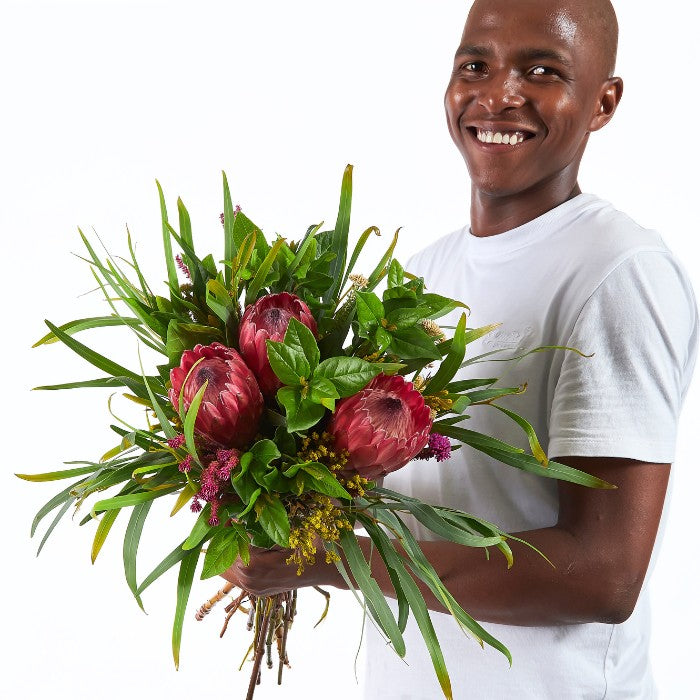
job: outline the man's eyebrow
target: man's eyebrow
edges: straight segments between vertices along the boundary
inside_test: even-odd
[[[518,53],[520,57],[525,60],[552,60],[572,69],[573,67],[572,61],[563,54],[553,49],[537,48],[529,48]]]
[[[560,52],[549,48],[527,48],[518,52],[518,57],[522,60],[528,61],[545,60],[553,60],[569,68],[574,68],[570,59]],[[482,58],[490,56],[492,52],[488,47],[476,45],[461,45],[455,55],[455,57],[466,56],[470,56]]]

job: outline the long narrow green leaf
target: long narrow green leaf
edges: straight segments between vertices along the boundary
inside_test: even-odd
[[[121,496],[117,496],[99,501],[93,506],[93,512],[107,510],[112,508],[134,506],[147,502],[169,494],[180,489],[182,485],[178,484],[173,486]]]
[[[548,461],[548,466],[544,467],[531,455],[526,455],[523,451],[515,452],[513,447],[506,445],[507,449],[492,447],[490,443],[499,442],[478,434],[476,439],[472,437],[474,433],[458,427],[440,425],[439,432],[444,435],[457,439],[508,465],[524,471],[548,478],[556,479],[594,488],[613,489],[617,487],[601,479],[569,466],[552,461]]]
[[[88,466],[65,470],[35,474],[22,474],[16,473],[15,476],[24,480],[32,482],[44,482],[60,480],[89,473],[95,472],[97,467],[90,465]]]
[[[452,379],[463,361],[466,349],[466,315],[464,312],[459,319],[451,345],[448,354],[441,363],[437,373],[432,377],[426,386],[424,392],[425,395],[432,395],[442,390]]]
[[[138,326],[142,323],[139,319],[123,318],[112,316],[104,317],[93,317],[73,320],[58,327],[67,334],[72,335],[81,331],[99,327],[119,326],[124,325]],[[59,339],[52,331],[34,343],[31,347],[36,347],[45,344],[57,343]]]
[[[189,550],[182,550],[182,542],[166,556],[150,573],[138,587],[136,591],[137,595],[141,596],[146,589],[156,580],[184,558]]]
[[[390,639],[395,650],[402,658],[405,654],[405,644],[400,630],[391,610],[388,605],[384,596],[376,582],[372,577],[370,568],[366,561],[357,541],[356,535],[351,531],[343,530],[339,540],[351,571],[367,603],[371,614]]]
[[[156,180],[157,187],[159,196],[162,226],[162,234],[165,258],[169,285],[174,288],[178,288],[178,281],[175,261],[173,255],[172,247],[170,237],[170,233],[168,229],[168,218],[166,205],[164,195],[160,183]]]
[[[397,244],[400,228],[397,229],[387,250],[373,271],[368,279],[368,285],[365,291],[371,291],[383,277],[386,273],[387,268]]]
[[[323,296],[324,303],[330,303],[336,300],[344,276],[347,253],[348,238],[351,212],[352,190],[352,174],[353,166],[348,163],[344,172],[341,185],[341,192],[336,223],[332,238],[333,242],[331,249],[336,253],[336,257],[330,262],[329,274],[334,280]]]
[[[181,640],[182,636],[182,631],[186,609],[200,552],[197,550],[193,550],[186,553],[181,562],[177,585],[177,596],[176,609],[174,619],[172,637],[172,646],[173,654],[176,670],[179,669]]]
[[[61,390],[79,388],[112,388],[126,385],[120,377],[106,377],[93,380],[88,380],[51,385],[39,386],[32,389],[37,391],[42,390]]]
[[[247,288],[245,301],[246,305],[253,303],[262,288],[269,271],[283,245],[285,245],[285,240],[282,238],[278,238],[273,245],[265,258],[258,268],[253,278]]]
[[[138,585],[136,574],[136,561],[139,543],[145,521],[153,501],[147,501],[134,507],[125,534],[123,546],[123,559],[125,575],[127,584],[134,595],[139,607],[144,610],[142,601],[137,592]]]
[[[224,259],[229,262],[232,262],[236,254],[236,249],[233,230],[234,226],[234,212],[226,173],[222,171],[224,196]],[[224,265],[224,283],[227,289],[230,289],[232,272],[228,265]]]
[[[112,361],[81,343],[62,331],[48,320],[44,320],[46,324],[63,343],[90,363],[102,370],[113,376],[125,376],[136,380],[140,380],[139,376],[131,371]]]
[[[106,511],[100,521],[95,534],[91,551],[91,561],[94,564],[99,553],[116,519],[120,512],[120,509],[111,509],[113,510]]]
[[[446,698],[451,700],[453,696],[449,675],[441,648],[424,599],[412,576],[406,571],[402,557],[395,550],[393,545],[387,535],[369,519],[358,516],[368,533],[371,537],[389,571],[393,571],[398,579],[406,601],[412,611],[431,658],[440,685]]]
[[[175,437],[177,433],[165,414],[164,410],[161,405],[152,389],[144,372],[143,365],[139,351],[138,355],[140,368],[142,373],[142,378],[150,399],[152,407],[155,412],[160,425],[164,433],[165,437],[169,439]]]
[[[149,306],[154,307],[155,305],[155,296],[149,286],[141,271],[136,258],[131,236],[130,232],[127,225],[127,242],[132,262],[132,266],[138,277],[144,297],[148,300]]]
[[[30,536],[33,537],[39,524],[46,515],[65,502],[72,499],[71,493],[74,489],[88,481],[87,479],[81,479],[65,488],[64,490],[54,496],[45,504],[40,509],[35,516],[31,525]]]
[[[183,429],[188,450],[195,459],[199,460],[194,439],[194,429],[197,415],[205,392],[208,385],[208,380],[205,381],[197,392],[188,409],[184,420]]]
[[[337,291],[341,292],[347,282],[348,277],[353,271],[359,257],[368,239],[373,232],[375,235],[380,236],[380,230],[375,226],[370,226],[360,236],[351,256],[346,269],[342,283]]]
[[[42,550],[46,542],[58,523],[71,505],[74,499],[72,498],[66,501],[54,519],[45,533],[42,539],[38,548],[36,556],[38,557]]]
[[[525,419],[517,414],[497,404],[489,404],[494,408],[502,412],[518,424],[526,434],[534,457],[543,467],[547,467],[549,462],[548,458],[540,444],[533,426]]]

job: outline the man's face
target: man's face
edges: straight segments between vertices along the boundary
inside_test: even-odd
[[[587,31],[581,18],[551,0],[520,0],[516,3],[505,0],[477,0],[467,21],[445,97],[446,117],[452,138],[465,159],[474,188],[488,194],[506,196],[525,192],[534,187],[555,187],[563,174],[573,170],[574,178],[590,132],[594,127],[594,118],[600,111],[599,96],[604,82],[598,46]]]

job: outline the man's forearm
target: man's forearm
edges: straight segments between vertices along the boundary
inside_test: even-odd
[[[631,594],[624,582],[615,581],[615,572],[602,561],[585,554],[574,536],[558,526],[516,534],[546,554],[554,566],[530,548],[516,541],[509,541],[516,562],[508,571],[504,557],[493,548],[488,561],[483,549],[467,547],[446,541],[420,541],[421,548],[452,595],[468,613],[480,621],[527,626],[570,624],[598,621],[619,622],[629,615]],[[395,598],[396,594],[385,566],[375,548],[372,557],[372,573],[384,594]],[[445,608],[422,582],[417,582],[430,609],[446,613]],[[372,543],[368,537],[358,537],[363,551],[368,559]],[[347,588],[339,574],[332,584]]]

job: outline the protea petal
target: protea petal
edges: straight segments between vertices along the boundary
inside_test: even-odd
[[[195,424],[195,430],[217,446],[228,448],[242,448],[248,445],[257,432],[263,409],[263,399],[255,378],[239,354],[233,349],[216,342],[206,346],[199,345],[183,353],[179,367],[173,368],[170,373],[172,387],[168,394],[171,402],[178,410],[179,396],[182,389],[183,405],[187,411],[199,388],[207,381],[207,388],[202,399]],[[195,363],[201,359],[195,368]]]
[[[316,322],[308,307],[298,296],[285,292],[263,296],[246,309],[240,322],[239,339],[240,351],[246,363],[252,370],[264,395],[273,396],[281,384],[270,366],[267,354],[266,340],[282,341],[291,318],[295,318],[309,328],[316,337],[318,332]]]
[[[349,454],[347,470],[369,479],[373,479],[401,468],[417,455],[427,442],[432,424],[430,409],[426,406],[422,396],[411,383],[398,376],[380,374],[358,393],[338,402],[329,427],[329,432],[334,435],[336,450],[346,450]]]

